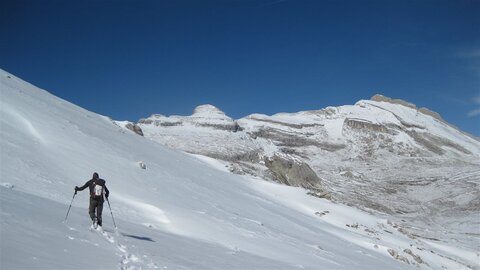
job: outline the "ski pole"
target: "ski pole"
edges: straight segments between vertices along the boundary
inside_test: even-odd
[[[68,215],[72,205],[74,198],[77,193],[77,192],[76,190],[73,196],[69,207],[64,221],[65,222],[67,221]]]
[[[116,225],[115,222],[111,208],[108,198],[106,198],[110,211],[112,218],[115,229],[116,228],[118,227]]]

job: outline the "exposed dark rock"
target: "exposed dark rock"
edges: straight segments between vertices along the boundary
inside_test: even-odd
[[[404,262],[408,264],[410,264],[409,260],[404,256],[400,255],[396,250],[392,249],[388,249],[389,254],[394,258],[397,260]]]
[[[145,170],[146,168],[146,164],[144,162],[140,161],[139,163],[138,161],[138,164],[140,168]]]
[[[424,262],[421,257],[415,254],[409,249],[405,249],[404,252],[409,255],[412,256],[413,259],[419,264],[427,264],[428,266],[428,263]]]
[[[258,163],[260,160],[258,151],[244,151],[246,152],[234,153],[223,153],[225,154],[213,152],[214,153],[198,153],[201,154],[206,155],[213,158],[232,162],[243,162]]]
[[[144,136],[142,129],[137,125],[132,123],[128,123],[125,125],[125,129],[126,128],[132,131],[141,136]]]
[[[196,124],[197,126],[206,127],[210,127],[219,130],[224,130],[228,131],[235,132],[243,130],[238,124],[237,122],[233,122],[232,124],[227,124],[221,125],[223,124],[218,124],[200,123]]]
[[[145,119],[143,118],[138,121],[139,124],[146,124],[148,125],[153,123],[154,121],[151,119]]]
[[[275,179],[281,183],[291,186],[298,186],[306,188],[314,188],[320,186],[321,180],[311,168],[308,164],[290,159],[289,159],[275,155],[274,157],[264,159],[265,164],[269,169],[272,173]]]
[[[347,126],[355,129],[368,130],[376,132],[381,132],[385,133],[388,131],[387,127],[386,127],[382,125],[371,123],[370,121],[362,119],[350,118],[346,118],[344,121],[344,126]]]
[[[184,124],[181,122],[169,122],[155,121],[155,125],[158,126],[169,127],[176,126],[180,126]]]

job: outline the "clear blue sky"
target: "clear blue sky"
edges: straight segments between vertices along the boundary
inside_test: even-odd
[[[207,0],[103,1],[0,0],[0,67],[58,96],[89,110],[120,120],[136,121],[153,113],[189,115],[195,106],[207,103],[215,105],[235,119],[254,113],[291,112],[350,104],[378,93],[406,100],[438,112],[449,122],[480,137],[480,0],[431,1],[427,0],[381,0],[377,1],[305,0],[211,1]]]

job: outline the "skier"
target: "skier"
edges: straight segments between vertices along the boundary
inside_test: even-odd
[[[98,173],[94,172],[93,174],[93,178],[85,183],[82,187],[75,186],[75,192],[84,190],[84,189],[89,186],[90,194],[89,214],[92,220],[94,229],[98,226],[102,227],[102,214],[104,199],[103,194],[108,201],[109,191],[105,184],[106,184],[105,180],[99,178]]]

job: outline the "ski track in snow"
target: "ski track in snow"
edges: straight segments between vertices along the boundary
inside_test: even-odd
[[[123,270],[144,269],[151,268],[151,263],[148,268],[144,263],[139,256],[129,251],[128,247],[124,244],[119,241],[121,237],[116,228],[116,237],[114,237],[103,229],[93,229],[92,232],[100,234],[105,240],[115,246],[118,251],[121,252],[116,254],[119,255],[120,259],[119,265],[119,269]]]
[[[118,229],[115,229],[114,236],[110,233],[106,231],[101,228],[97,229],[90,227],[89,231],[93,234],[99,235],[105,241],[114,246],[116,251],[115,255],[119,257],[119,269],[123,270],[146,269],[158,269],[159,267],[153,262],[144,262],[149,257],[146,255],[140,256],[130,251],[123,236],[118,232]],[[85,239],[79,238],[75,238],[74,236],[68,235],[67,238],[71,240],[78,241],[90,244],[96,247],[99,247],[98,239],[92,240]],[[71,231],[79,231],[74,227],[66,226]]]

